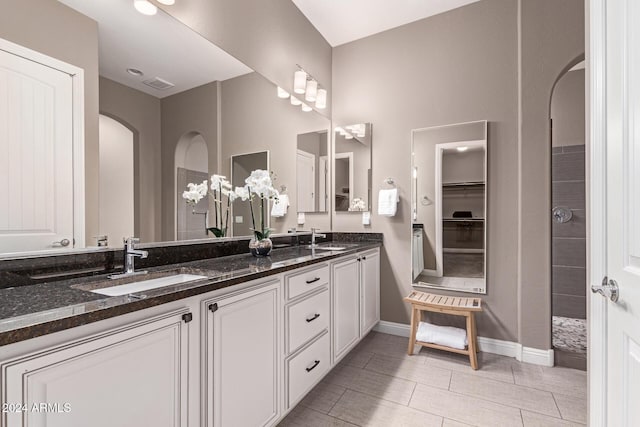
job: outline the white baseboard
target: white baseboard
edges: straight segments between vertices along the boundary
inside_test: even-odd
[[[544,350],[527,347],[524,347],[519,343],[478,336],[478,346],[480,351],[515,358],[519,361],[532,364],[544,366],[553,366],[554,362],[554,357],[553,350]],[[410,325],[385,321],[379,321],[377,325],[373,328],[374,331],[408,338],[410,334]]]

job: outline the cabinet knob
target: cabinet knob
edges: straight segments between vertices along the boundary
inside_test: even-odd
[[[366,256],[363,256],[362,259],[365,260],[366,260]]]

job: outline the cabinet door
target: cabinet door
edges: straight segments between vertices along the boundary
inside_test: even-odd
[[[92,427],[187,426],[188,335],[189,327],[181,318],[186,309],[148,321],[35,354],[2,365],[2,374],[6,387],[3,397],[3,426]]]
[[[359,312],[360,303],[359,299],[359,268],[360,262],[355,258],[344,261],[332,264],[333,331],[333,349],[334,361],[336,361],[349,351],[358,341],[360,329]]]
[[[281,335],[278,334],[280,322],[279,311],[279,282],[258,289],[217,301],[217,307],[210,304],[207,335],[209,342],[207,360],[209,376],[208,412],[207,417],[209,426],[224,427],[254,427],[272,424],[279,416],[279,346]]]
[[[380,297],[380,260],[379,251],[366,252],[361,258],[361,336],[367,334],[376,324],[380,318],[380,311],[379,307]]]

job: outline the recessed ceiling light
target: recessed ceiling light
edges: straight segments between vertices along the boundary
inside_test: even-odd
[[[175,0],[156,0],[160,3],[164,5],[170,6],[174,4],[175,4]]]
[[[466,146],[460,146],[462,147],[457,147],[457,151],[459,152],[463,152],[468,150],[468,147]]]
[[[143,76],[144,74],[143,72],[137,69],[133,68],[126,68],[128,69],[126,71],[130,74],[134,76],[139,77]]]
[[[146,0],[134,0],[134,6],[137,11],[145,15],[155,15],[157,12],[157,7],[148,1]]]

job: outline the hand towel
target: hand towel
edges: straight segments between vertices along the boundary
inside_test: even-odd
[[[380,190],[378,200],[378,214],[382,216],[388,216],[390,217],[395,216],[397,209],[397,204],[399,200],[398,191],[396,187],[392,189],[386,189]]]
[[[274,217],[283,217],[287,213],[287,209],[290,204],[289,201],[288,195],[284,194],[280,194],[277,200],[274,201],[272,205],[271,216]]]
[[[464,329],[452,327],[434,325],[426,322],[420,322],[416,336],[416,340],[419,341],[436,344],[463,350],[468,344],[467,334]]]

